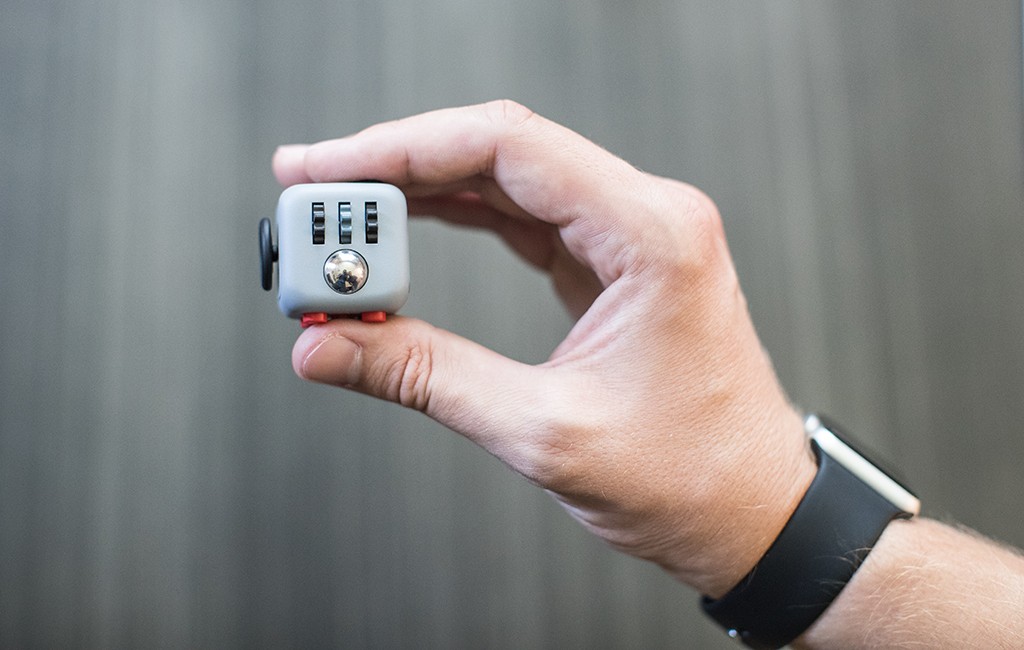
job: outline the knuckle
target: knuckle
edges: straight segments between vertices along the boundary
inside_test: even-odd
[[[704,276],[709,272],[720,268],[729,258],[721,215],[712,199],[695,187],[676,181],[659,178],[661,189],[658,200],[663,206],[656,212],[668,216],[668,222],[658,235],[658,239],[652,243],[652,249],[661,251],[658,257],[668,262],[670,267],[683,276],[693,279]]]
[[[433,355],[430,343],[410,342],[393,358],[384,371],[382,379],[384,397],[389,400],[419,411],[427,411],[430,405],[431,393],[431,379],[433,371]]]
[[[501,124],[513,126],[519,126],[533,118],[535,114],[532,110],[513,100],[507,99],[501,99],[489,102],[483,105],[483,109],[486,116],[490,119]]]

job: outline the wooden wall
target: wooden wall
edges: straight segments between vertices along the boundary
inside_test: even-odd
[[[278,143],[318,140],[426,109],[510,96],[592,138],[647,170],[695,182],[719,202],[756,322],[794,401],[832,414],[900,464],[932,515],[955,518],[1003,540],[1024,545],[1024,175],[1020,3],[1016,0],[867,2],[535,0],[495,3],[462,1],[11,1],[0,9],[0,647],[299,647],[536,648],[733,647],[697,613],[696,595],[645,564],[616,554],[585,534],[548,499],[483,453],[425,418],[376,401],[302,383],[292,375],[288,354],[297,329],[257,286],[256,221],[272,212],[278,190],[268,169]],[[542,361],[571,325],[541,279],[487,237],[420,221],[413,226],[413,297],[404,312],[449,327],[523,361]],[[415,274],[446,253],[451,274]]]

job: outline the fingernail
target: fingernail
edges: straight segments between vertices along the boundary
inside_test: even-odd
[[[351,386],[358,380],[361,360],[361,348],[350,340],[340,336],[328,336],[312,349],[306,356],[302,363],[301,370],[302,376],[308,380],[340,386]]]

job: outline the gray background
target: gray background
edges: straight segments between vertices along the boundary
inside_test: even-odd
[[[346,134],[380,120],[438,107],[509,96],[579,131],[647,170],[695,182],[718,200],[757,326],[794,401],[832,414],[898,463],[933,515],[958,519],[1006,541],[1024,545],[1021,459],[1024,455],[1024,246],[1020,5],[1019,1],[844,2],[396,1],[60,2],[5,0],[0,9],[0,647],[733,647],[696,612],[696,595],[645,564],[616,554],[585,534],[546,497],[468,443],[415,414],[369,399],[299,382],[288,358],[297,329],[257,286],[255,222],[272,211],[279,191],[268,169],[274,146]],[[542,279],[487,237],[420,221],[412,226],[413,297],[404,312],[450,328],[523,361],[543,361],[571,325]],[[444,254],[450,273],[415,274]]]

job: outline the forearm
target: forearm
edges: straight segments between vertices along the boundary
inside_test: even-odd
[[[892,522],[852,580],[817,622],[793,646],[799,648],[923,647],[932,648],[1019,648],[1024,647],[1024,557],[1014,550],[1003,547],[967,531],[959,530],[932,520],[920,519]]]

